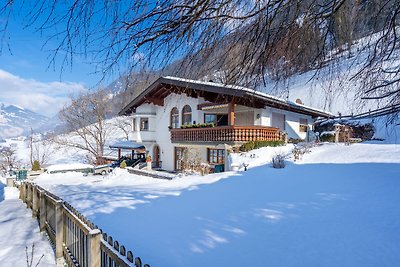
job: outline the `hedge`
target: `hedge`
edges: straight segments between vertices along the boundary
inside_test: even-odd
[[[263,147],[275,147],[284,145],[286,143],[283,141],[250,141],[240,146],[239,150],[243,152],[247,152],[251,150],[256,149]]]

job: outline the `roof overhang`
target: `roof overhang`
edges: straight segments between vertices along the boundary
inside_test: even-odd
[[[171,77],[160,77],[119,112],[119,115],[128,115],[135,112],[136,108],[142,104],[149,103],[160,106],[164,106],[164,99],[172,93],[181,94],[186,94],[187,96],[196,98],[201,97],[212,103],[221,105],[222,104],[232,103],[255,108],[262,108],[269,107],[286,110],[307,115],[314,117],[333,117],[333,114],[288,101],[250,89],[238,86],[225,85],[211,82],[204,82]]]
[[[109,146],[110,149],[118,149],[135,150],[143,150],[146,148],[143,145],[132,141],[126,140],[122,140],[124,141],[119,141]]]

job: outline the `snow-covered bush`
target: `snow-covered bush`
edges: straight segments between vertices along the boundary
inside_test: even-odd
[[[202,176],[209,174],[211,166],[209,164],[205,163],[201,163],[199,167],[199,171]]]
[[[193,149],[185,149],[183,153],[183,157],[181,161],[181,169],[183,173],[190,174],[196,173],[198,174],[205,175],[209,173],[211,168],[212,167],[208,164],[203,162],[201,157],[200,155],[200,151],[197,149],[191,148]]]
[[[300,149],[297,147],[295,147],[292,151],[292,153],[294,157],[294,161],[298,160],[301,158],[302,152],[301,154],[301,149]]]
[[[272,159],[272,167],[275,168],[284,168],[285,166],[285,158],[286,156],[282,153],[278,153],[274,155]]]
[[[300,143],[295,146],[296,147],[292,150],[293,158],[294,156],[294,161],[299,160],[300,160],[303,155],[311,152],[311,149],[314,145],[314,143]]]

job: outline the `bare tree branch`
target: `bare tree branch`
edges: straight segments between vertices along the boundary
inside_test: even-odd
[[[105,75],[116,72],[128,74],[140,69],[151,70],[169,69],[170,74],[177,73],[189,78],[202,78],[214,75],[222,82],[256,86],[271,81],[280,82],[297,73],[316,69],[314,79],[322,69],[343,57],[346,50],[349,59],[353,56],[352,47],[357,49],[352,67],[357,66],[358,70],[352,79],[360,81],[359,91],[364,99],[384,98],[384,104],[400,103],[395,87],[399,85],[399,72],[389,73],[384,71],[399,65],[399,26],[400,0],[258,0],[254,1],[234,0],[165,0],[88,1],[84,0],[64,1],[39,0],[31,4],[26,15],[29,26],[49,35],[49,44],[55,42],[49,65],[72,66],[75,56],[83,56],[95,63],[101,73]],[[0,17],[7,22],[19,5],[28,5],[28,2],[7,1],[0,9]],[[361,63],[355,60],[360,57],[364,59]],[[7,25],[1,33],[5,36]]]
[[[60,112],[60,119],[65,123],[69,133],[55,137],[54,140],[58,144],[83,150],[89,153],[91,163],[100,164],[104,153],[104,147],[109,134],[109,130],[105,120],[110,111],[110,108],[108,104],[108,93],[104,90],[100,90],[92,93],[87,93],[71,99],[71,105],[64,107]]]

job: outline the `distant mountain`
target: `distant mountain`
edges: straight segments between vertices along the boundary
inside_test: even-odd
[[[13,105],[8,105],[0,104],[0,139],[15,137],[23,135],[30,133],[31,128],[36,129],[41,128],[48,125],[50,119],[47,117],[26,109]]]

